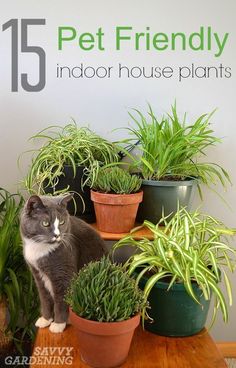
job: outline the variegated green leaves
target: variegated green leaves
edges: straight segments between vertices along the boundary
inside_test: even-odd
[[[207,301],[213,295],[215,298],[215,309],[213,317],[214,319],[216,310],[220,307],[225,323],[228,319],[228,311],[227,304],[232,305],[232,294],[230,281],[227,275],[227,270],[233,272],[236,266],[236,250],[228,244],[228,237],[232,236],[236,233],[236,229],[231,229],[226,227],[219,221],[208,215],[203,215],[196,211],[190,214],[185,208],[181,208],[168,223],[164,216],[156,226],[147,220],[143,223],[153,234],[153,240],[149,240],[145,238],[139,241],[135,240],[132,233],[114,245],[114,250],[129,244],[138,250],[128,261],[130,275],[138,269],[139,275],[137,278],[137,284],[143,275],[149,272],[149,277],[144,290],[145,296],[148,297],[150,291],[155,283],[160,280],[166,280],[169,284],[169,290],[174,282],[182,282],[190,296],[198,303],[198,299],[194,292],[192,285],[193,282],[197,283]],[[221,281],[225,283],[228,302],[221,289]],[[165,228],[159,225],[165,223]]]

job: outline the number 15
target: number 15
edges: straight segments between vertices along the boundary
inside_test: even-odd
[[[24,90],[30,92],[36,92],[40,91],[45,87],[46,79],[46,56],[45,52],[43,48],[38,46],[28,46],[28,25],[45,25],[46,23],[45,19],[21,19],[21,53],[33,53],[38,55],[39,59],[39,79],[37,84],[33,85],[28,82],[28,78],[27,73],[21,73],[21,85]],[[9,28],[13,29],[11,33],[12,37],[11,40],[12,68],[11,67],[12,74],[12,78],[11,89],[14,93],[18,91],[18,82],[19,78],[18,67],[18,60],[19,56],[18,47],[18,19],[12,19],[7,22],[3,24],[2,29],[4,31]]]

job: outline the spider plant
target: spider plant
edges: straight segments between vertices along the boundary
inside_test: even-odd
[[[214,112],[202,115],[193,122],[189,124],[186,120],[186,113],[182,120],[177,113],[176,103],[171,108],[171,113],[158,119],[154,113],[150,104],[147,117],[137,109],[133,110],[136,114],[129,113],[129,115],[136,126],[126,128],[131,137],[121,142],[125,143],[129,143],[129,148],[123,150],[130,156],[129,150],[138,140],[141,154],[134,158],[134,166],[136,170],[140,172],[145,180],[183,180],[191,178],[197,178],[205,184],[216,184],[218,180],[224,187],[230,180],[229,175],[222,167],[215,163],[209,162],[200,162],[199,158],[206,155],[206,149],[221,142],[219,138],[215,137],[212,129],[210,125],[210,121]]]
[[[96,178],[97,179],[93,180],[93,168],[88,174],[88,180],[87,184],[94,190],[104,193],[127,194],[135,193],[139,191],[142,183],[142,179],[135,175],[132,175],[126,171],[116,166],[109,167],[99,167]]]
[[[11,194],[0,187],[0,300],[4,300],[9,311],[9,322],[6,331],[11,331],[17,345],[20,348],[22,342],[25,338],[32,339],[34,335],[33,323],[38,314],[38,301],[36,289],[33,283],[31,274],[26,265],[24,260],[19,228],[19,213],[22,207],[23,199],[19,194]]]
[[[86,127],[78,127],[74,121],[64,127],[56,126],[50,126],[29,139],[37,140],[42,139],[44,140],[42,147],[35,151],[33,157],[30,169],[24,183],[25,186],[30,193],[45,194],[45,186],[55,188],[60,177],[65,175],[63,169],[66,164],[72,167],[74,176],[75,176],[77,166],[83,166],[88,168],[93,165],[93,174],[92,181],[95,177],[100,164],[107,164],[111,162],[118,161],[118,152],[113,144],[96,134]],[[65,192],[70,189],[67,187],[59,192]],[[96,160],[97,166],[93,164]]]
[[[119,248],[127,245],[132,246],[138,251],[128,260],[129,272],[131,274],[136,270],[139,274],[137,278],[137,284],[146,273],[148,276],[144,291],[146,297],[148,297],[151,290],[157,282],[163,280],[169,283],[168,291],[174,283],[183,283],[187,292],[196,303],[200,303],[191,284],[196,283],[201,290],[206,300],[209,300],[213,296],[215,300],[214,305],[213,322],[217,311],[220,307],[225,323],[228,319],[228,309],[227,304],[232,305],[232,297],[231,284],[227,274],[226,269],[231,272],[235,271],[236,261],[236,250],[228,242],[230,237],[236,233],[236,229],[227,228],[222,222],[208,215],[203,215],[197,210],[191,213],[186,210],[186,208],[180,208],[169,222],[164,215],[157,225],[145,220],[143,226],[146,226],[151,232],[153,236],[153,240],[149,240],[145,238],[136,241],[132,233],[127,236],[114,245],[113,251]],[[222,291],[220,280],[225,284],[228,298],[228,302]],[[159,225],[164,223],[165,227]]]

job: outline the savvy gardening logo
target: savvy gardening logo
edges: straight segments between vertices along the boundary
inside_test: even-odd
[[[38,365],[43,366],[41,365],[49,366],[54,365],[58,365],[63,366],[72,365],[73,361],[73,357],[72,353],[74,348],[72,347],[36,347],[32,356],[7,356],[5,359],[5,366],[16,366],[21,365],[25,366]]]

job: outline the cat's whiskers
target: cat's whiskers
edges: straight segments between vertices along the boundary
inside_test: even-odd
[[[62,235],[62,239],[66,241],[67,242],[73,242],[73,240],[78,241],[78,239],[74,234],[70,233],[63,233]]]
[[[73,234],[68,232],[64,232],[66,233],[63,233],[63,238],[64,236],[70,238],[74,238],[75,240],[79,239]]]
[[[72,251],[72,246],[70,240],[68,238],[65,234],[62,234],[61,241],[64,246],[68,248]]]
[[[46,238],[45,240],[45,236],[41,235],[36,235],[32,237],[32,239],[33,241],[47,244],[48,242]]]

